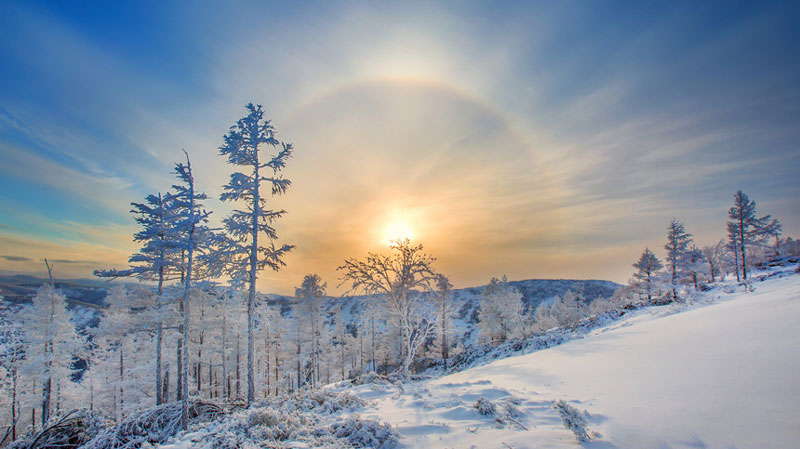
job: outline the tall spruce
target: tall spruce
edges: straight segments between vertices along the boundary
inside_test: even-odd
[[[313,387],[319,382],[321,350],[321,331],[324,325],[324,304],[327,285],[318,274],[307,274],[303,279],[301,286],[295,289],[295,296],[298,300],[296,319],[299,332],[304,327],[310,341],[310,379]],[[300,373],[300,349],[298,344],[297,352],[298,358],[298,373]],[[307,325],[302,327],[301,321],[305,321]],[[298,374],[298,388],[301,380]]]
[[[292,145],[275,139],[275,131],[269,120],[265,120],[262,106],[250,103],[246,107],[248,114],[236,122],[225,136],[223,145],[219,147],[220,154],[227,157],[230,164],[242,167],[247,173],[234,172],[220,197],[221,201],[241,202],[245,208],[234,210],[224,221],[224,226],[229,237],[224,250],[224,256],[228,264],[226,268],[228,274],[235,283],[248,283],[249,291],[247,314],[248,320],[247,394],[248,403],[252,403],[255,397],[255,360],[254,356],[256,283],[259,271],[267,267],[277,271],[284,266],[283,257],[294,245],[274,245],[278,237],[273,222],[285,214],[285,210],[273,210],[268,208],[266,198],[261,195],[261,187],[266,184],[272,195],[282,195],[292,183],[279,174],[292,154]],[[261,150],[278,148],[278,153],[270,157],[262,157]],[[265,235],[270,245],[259,245],[259,235]],[[272,176],[264,176],[262,171],[266,171]]]
[[[143,228],[133,236],[135,242],[143,243],[141,249],[129,258],[130,268],[125,270],[110,269],[104,270],[95,270],[94,275],[101,277],[115,278],[126,276],[135,276],[141,280],[157,282],[157,293],[153,307],[160,309],[163,302],[164,283],[169,280],[169,276],[179,270],[179,245],[176,239],[175,228],[175,215],[168,204],[171,194],[162,195],[159,191],[157,195],[148,195],[143,203],[131,203],[134,220]],[[164,327],[161,313],[157,309],[155,315],[156,349],[156,405],[164,403],[162,392],[162,355]]]
[[[692,234],[687,232],[683,223],[673,218],[668,228],[667,241],[664,248],[667,250],[667,265],[671,274],[671,288],[673,301],[677,299],[676,286],[680,279],[684,274],[684,267],[686,260],[686,255],[692,242]]]
[[[727,225],[729,245],[735,252],[738,267],[741,271],[741,281],[747,281],[747,247],[763,243],[769,236],[776,235],[781,229],[780,223],[769,215],[757,218],[756,211],[756,202],[750,199],[743,191],[739,190],[734,197],[734,206],[729,209],[729,215],[730,220]],[[739,273],[737,269],[737,279],[739,279]]]
[[[188,371],[189,365],[188,352],[190,313],[190,293],[195,272],[195,256],[212,256],[209,247],[214,243],[214,235],[207,223],[210,213],[202,208],[201,201],[207,199],[207,195],[196,190],[191,164],[188,154],[184,151],[186,158],[186,164],[176,163],[174,173],[182,183],[173,185],[174,193],[171,198],[170,206],[176,217],[175,229],[178,244],[185,256],[182,303],[183,323],[180,330],[182,334],[180,341],[181,351],[182,425],[185,430],[188,425]],[[205,257],[206,262],[212,257]]]
[[[645,289],[648,303],[652,301],[652,281],[655,274],[663,268],[662,262],[657,258],[653,252],[646,248],[637,262],[632,265],[638,270],[633,276],[640,282],[640,290],[642,282],[646,287]]]

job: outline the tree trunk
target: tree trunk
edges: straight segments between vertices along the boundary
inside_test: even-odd
[[[11,423],[12,427],[11,432],[11,440],[12,442],[16,440],[16,426],[17,402],[16,395],[17,387],[16,383],[17,377],[17,371],[16,366],[12,368],[12,390],[11,413]]]
[[[124,417],[124,388],[123,384],[124,380],[124,350],[122,341],[120,340],[119,373],[119,379],[120,383],[119,390],[120,397],[119,402],[119,421],[121,422]]]
[[[241,395],[241,380],[240,357],[240,339],[237,333],[236,348],[236,394],[237,400]]]
[[[165,403],[169,402],[169,371],[168,367],[165,371],[163,381],[162,390],[163,388],[162,399],[164,403]]]
[[[296,319],[298,330],[297,328],[296,349],[296,366],[297,374],[296,372],[297,389],[299,390],[301,387],[301,343],[300,322],[299,318]]]
[[[183,371],[182,367],[183,363],[182,351],[183,343],[183,339],[182,337],[177,340],[176,359],[176,368],[177,372],[176,377],[176,401],[182,401],[183,395],[183,388],[182,386],[183,382],[182,375]],[[181,323],[179,326],[179,331],[180,335],[183,335],[183,326]],[[181,301],[180,312],[182,315],[183,311],[183,301]]]
[[[157,324],[156,339],[156,405],[161,405],[164,401],[162,391],[162,356],[163,334],[163,323],[160,317]],[[163,291],[164,266],[159,268],[159,276],[156,303],[157,312],[159,317],[161,316],[159,308]],[[162,260],[164,256],[162,249],[161,254]]]
[[[743,282],[747,280],[746,254],[745,244],[744,227],[743,214],[740,214],[739,227],[740,225],[740,235],[741,239],[740,241],[742,261],[742,272],[743,278],[742,276]]]
[[[247,399],[249,405],[254,401],[255,391],[254,353],[255,305],[257,272],[258,252],[258,219],[261,214],[260,205],[260,181],[258,155],[258,145],[254,144],[255,160],[253,182],[253,206],[251,246],[250,253],[250,279],[248,303],[248,354],[247,362],[248,366],[247,379]]]
[[[189,244],[187,250],[187,265],[183,299],[183,337],[181,342],[183,347],[181,351],[182,355],[182,405],[181,422],[183,430],[188,429],[188,368],[189,364],[188,353],[189,332],[190,318],[190,306],[189,295],[191,287],[192,275],[194,236],[194,227],[191,228],[189,238]],[[194,193],[193,184],[190,184],[190,194],[192,199],[191,203],[190,214],[194,216]]]
[[[50,403],[51,396],[50,392],[52,385],[52,381],[49,373],[44,385],[43,390],[42,413],[42,429],[46,426],[49,419],[49,415]]]
[[[270,393],[270,377],[271,373],[270,368],[270,342],[269,325],[265,323],[265,352],[266,356],[265,371],[265,384],[266,382],[264,393],[265,399]]]
[[[36,409],[35,407],[31,407],[31,426],[33,431],[35,432],[36,430]],[[32,394],[35,398],[36,394],[36,382],[35,380],[32,384]]]
[[[226,322],[227,312],[225,304],[223,307],[223,317],[222,315],[223,323],[221,331],[222,335],[221,361],[222,367],[223,389],[223,395],[226,399],[230,399],[230,389],[226,388],[226,384],[228,377],[228,369],[226,359],[226,352],[227,348],[226,339],[227,332],[226,331],[227,327]]]

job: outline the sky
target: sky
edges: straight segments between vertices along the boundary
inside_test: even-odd
[[[331,293],[341,293],[336,268],[347,258],[387,251],[390,237],[409,236],[437,258],[436,267],[458,287],[478,286],[503,273],[511,279],[550,278],[607,279],[625,283],[645,246],[663,258],[666,228],[673,217],[683,221],[699,246],[724,238],[727,211],[738,188],[757,201],[759,212],[781,219],[786,236],[800,237],[800,34],[796,30],[800,12],[798,3],[565,1],[561,2],[66,2],[11,1],[0,2],[0,272],[43,274],[45,257],[54,262],[56,276],[88,278],[96,268],[123,267],[136,248],[130,203],[171,187],[173,166],[187,150],[216,224],[232,209],[217,199],[233,168],[217,153],[223,136],[251,103],[262,104],[280,139],[296,149],[283,174],[293,182],[286,195],[270,199],[271,206],[288,212],[276,225],[280,242],[297,245],[280,272],[262,271],[258,285],[260,291],[290,294],[308,272],[321,274]]]

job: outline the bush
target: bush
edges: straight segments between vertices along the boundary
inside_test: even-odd
[[[147,444],[163,444],[170,438],[178,434],[181,430],[182,402],[172,402],[144,410],[111,427],[106,428],[85,445],[82,449],[108,449],[137,448]],[[194,400],[189,403],[189,419],[196,421],[209,421],[217,418],[225,413],[220,406],[209,402]]]
[[[233,413],[220,423],[205,427],[196,438],[197,446],[217,449],[240,448],[275,448],[294,447],[299,443],[312,447],[320,447],[341,449],[350,448],[373,448],[388,449],[394,447],[398,437],[390,425],[372,420],[363,420],[355,414],[343,421],[336,412],[363,406],[366,402],[348,392],[317,391],[313,392],[301,391],[287,397],[275,398],[263,401],[257,406]]]
[[[480,414],[485,415],[494,415],[496,411],[495,405],[489,400],[481,396],[474,405]]]
[[[362,420],[356,415],[349,417],[344,423],[334,423],[331,427],[331,432],[335,437],[346,439],[353,447],[364,448],[391,449],[395,447],[398,440],[398,436],[388,423],[383,423],[373,420]]]
[[[561,400],[556,403],[555,407],[558,411],[565,427],[574,433],[579,442],[585,442],[590,440],[590,437],[588,433],[586,417],[588,413],[586,411],[582,412]]]
[[[41,431],[35,434],[30,434],[12,443],[7,447],[14,449],[43,449],[47,448],[76,449],[93,439],[102,429],[105,421],[98,415],[92,413],[88,410],[83,409],[70,411],[62,417],[58,417],[53,420]]]

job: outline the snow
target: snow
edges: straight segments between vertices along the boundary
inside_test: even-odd
[[[354,387],[357,394],[373,402],[359,413],[364,417],[386,421],[397,427],[403,447],[553,448],[576,447],[579,443],[562,422],[555,405],[558,399],[587,412],[589,435],[595,437],[583,447],[612,448],[795,448],[800,437],[800,388],[797,384],[800,358],[800,276],[794,275],[755,283],[756,292],[721,294],[721,289],[710,292],[721,297],[710,305],[652,307],[558,347],[497,361],[448,376],[405,385],[402,391],[393,385],[368,384]],[[491,401],[497,412],[485,416],[474,406],[480,398]]]
[[[247,447],[263,437],[246,423],[262,420],[281,423],[295,429],[273,442],[278,447],[393,447],[396,432],[400,448],[527,448],[666,449],[699,448],[707,449],[792,448],[800,438],[800,389],[795,383],[800,364],[800,278],[794,266],[772,270],[753,283],[754,292],[728,282],[693,298],[690,303],[651,307],[628,312],[619,320],[573,336],[573,340],[551,348],[491,362],[458,373],[406,383],[373,374],[327,386],[322,393],[299,393],[292,397],[277,398],[197,429],[162,447],[172,449],[215,447],[230,437]]]

